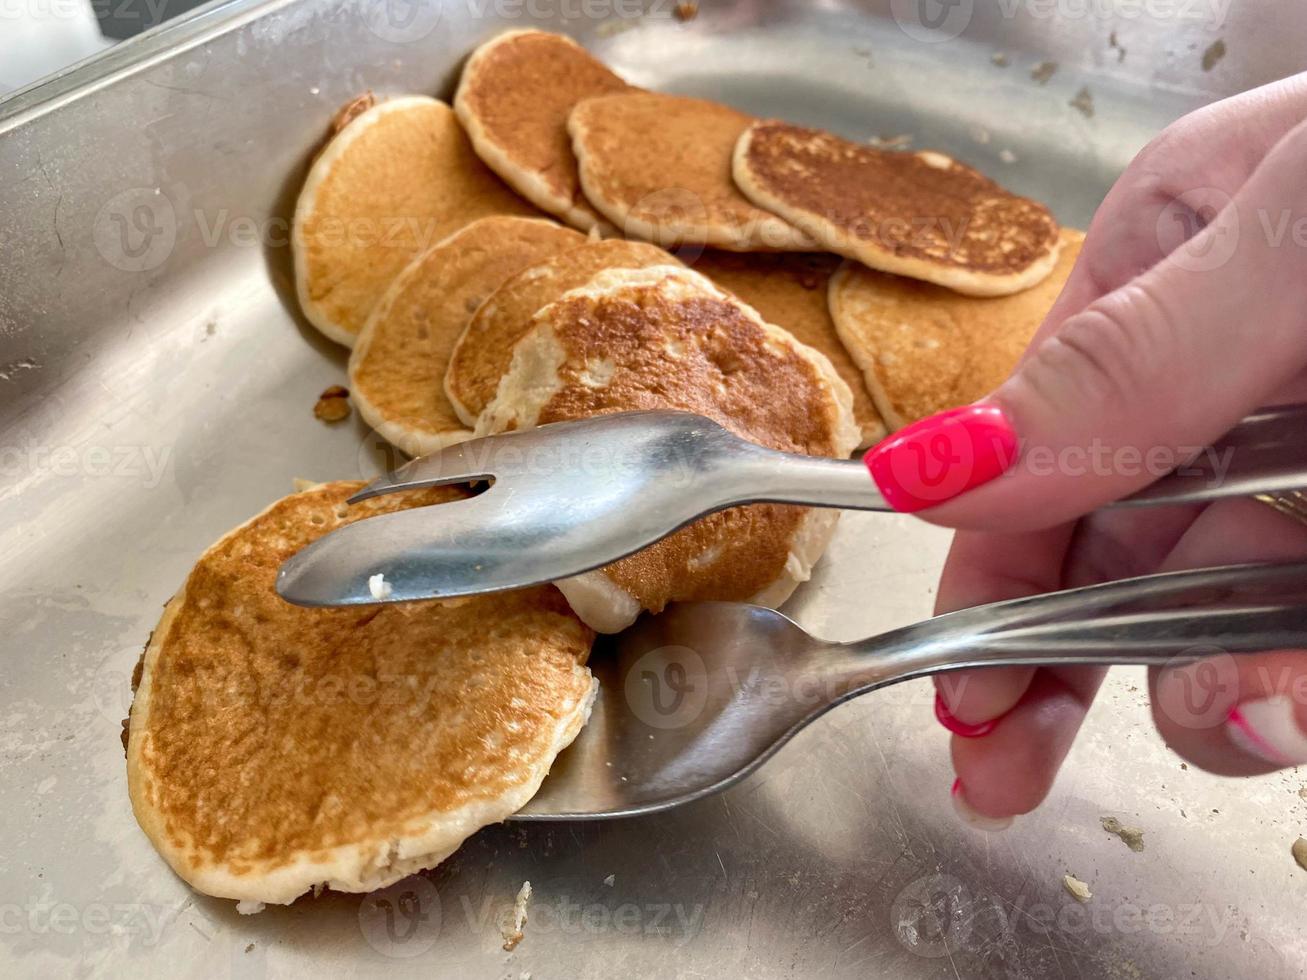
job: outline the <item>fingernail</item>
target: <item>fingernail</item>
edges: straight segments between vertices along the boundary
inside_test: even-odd
[[[1245,752],[1278,766],[1307,764],[1307,737],[1297,721],[1295,704],[1288,696],[1276,695],[1271,697],[1242,703],[1232,710],[1225,724],[1226,733],[1230,740]]]
[[[960,778],[953,783],[951,791],[951,797],[955,811],[963,822],[976,829],[988,832],[1000,832],[1010,827],[1013,822],[1013,817],[995,818],[983,815],[974,810],[966,801],[962,784]]]
[[[883,441],[864,456],[864,462],[887,503],[897,512],[910,513],[943,503],[998,477],[1015,463],[1018,445],[1015,431],[1002,409],[995,405],[980,403],[937,414],[908,426]]]
[[[997,723],[997,719],[985,721],[975,724],[968,724],[956,718],[947,707],[940,693],[936,691],[934,708],[936,718],[942,726],[952,733],[965,738],[975,738],[982,737],[992,732]]]

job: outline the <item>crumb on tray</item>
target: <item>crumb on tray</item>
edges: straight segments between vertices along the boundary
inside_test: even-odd
[[[1142,852],[1145,848],[1143,838],[1145,833],[1141,830],[1124,826],[1117,818],[1110,816],[1104,816],[1100,818],[1101,827],[1108,833],[1119,837],[1133,852]]]
[[[340,422],[349,416],[351,412],[351,406],[348,399],[349,395],[348,389],[339,385],[334,385],[329,387],[321,393],[313,409],[314,416],[323,422],[332,423]]]
[[[1068,104],[1080,112],[1087,118],[1093,118],[1095,114],[1095,109],[1092,94],[1087,86],[1081,88],[1074,98]]]
[[[1223,39],[1218,39],[1205,50],[1202,56],[1202,69],[1206,72],[1210,71],[1223,59],[1227,52],[1227,48]]]
[[[1092,897],[1092,893],[1087,884],[1069,873],[1063,876],[1063,883],[1066,890],[1075,898],[1082,903],[1089,901]]]
[[[1045,85],[1051,79],[1058,69],[1058,63],[1054,61],[1042,61],[1033,67],[1029,76],[1040,85]]]
[[[527,905],[533,892],[529,881],[524,881],[515,899],[513,910],[513,918],[511,930],[505,930],[503,934],[504,940],[503,949],[509,952],[513,951],[522,940],[524,935],[523,930],[527,920]]]
[[[867,139],[867,144],[876,149],[895,151],[902,151],[910,147],[914,139],[912,134],[898,134],[896,135],[876,135]]]
[[[376,600],[381,601],[391,596],[393,592],[393,588],[391,584],[385,581],[384,573],[379,573],[369,577],[368,582],[369,591],[372,597]]]

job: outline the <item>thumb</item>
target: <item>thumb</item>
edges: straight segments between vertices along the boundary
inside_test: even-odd
[[[1013,531],[1055,526],[1134,492],[1182,464],[1284,388],[1307,364],[1307,186],[1300,177],[1307,160],[1307,126],[1304,122],[1278,142],[1233,199],[1212,202],[1219,192],[1198,190],[1182,197],[1209,200],[1184,202],[1156,222],[1159,236],[1175,236],[1178,247],[1156,266],[1069,318],[1028,356],[1009,380],[980,404],[929,418],[901,430],[866,456],[868,466],[890,505],[950,527]],[[1192,208],[1209,224],[1187,240],[1173,219]]]

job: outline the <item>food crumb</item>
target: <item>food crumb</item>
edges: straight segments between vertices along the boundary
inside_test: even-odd
[[[355,119],[375,106],[377,102],[375,95],[369,90],[351,100],[339,109],[332,122],[332,133],[337,134],[345,128]]]
[[[1305,870],[1307,870],[1307,839],[1299,837],[1292,846],[1291,852],[1298,865]]]
[[[1307,799],[1307,784],[1298,790],[1298,794],[1302,799]]]
[[[244,952],[247,954],[253,951],[255,944],[251,942],[245,947]]]
[[[1108,833],[1118,837],[1134,852],[1142,852],[1145,848],[1143,839],[1144,832],[1138,829],[1125,827],[1117,818],[1110,816],[1104,816],[1100,818],[1101,827]]]
[[[1000,151],[999,156],[1001,161],[1008,164],[1016,163],[1018,157],[1011,149],[1005,148]]]
[[[1118,64],[1124,61],[1128,50],[1120,44],[1116,31],[1112,31],[1109,36],[1109,47],[1118,52]]]
[[[640,23],[640,17],[612,16],[598,25],[595,32],[602,38],[612,37],[624,32],[638,27]]]
[[[508,952],[513,951],[523,939],[524,935],[523,930],[527,920],[527,904],[531,898],[532,889],[529,880],[523,882],[514,902],[512,930],[503,932],[504,940],[503,949]]]
[[[1006,67],[1010,64],[1010,60],[1007,54],[1003,52],[994,52],[991,56],[991,63],[998,67]]]
[[[876,135],[867,139],[867,144],[873,148],[885,150],[904,150],[911,146],[914,138],[911,134],[901,134],[897,135]]]
[[[677,20],[683,23],[693,20],[697,15],[699,11],[699,7],[698,3],[691,0],[682,0],[675,5],[674,14]]]
[[[374,599],[380,601],[389,598],[393,592],[393,586],[384,580],[384,573],[379,573],[369,577],[368,582],[369,592]]]
[[[1092,94],[1087,86],[1081,88],[1074,98],[1070,100],[1069,105],[1081,112],[1087,118],[1093,118],[1095,114],[1094,104]]]
[[[1218,39],[1205,50],[1202,56],[1202,69],[1206,72],[1210,71],[1223,59],[1227,52],[1227,48],[1223,39]]]
[[[252,915],[262,912],[266,906],[262,901],[243,900],[237,901],[236,910],[240,915]]]
[[[1045,85],[1054,75],[1058,69],[1058,63],[1053,61],[1042,61],[1033,67],[1029,76],[1040,85]]]
[[[1075,898],[1082,903],[1089,901],[1092,897],[1092,893],[1087,884],[1069,873],[1063,876],[1063,883],[1066,890]]]
[[[313,409],[314,416],[321,421],[329,423],[334,423],[342,421],[350,415],[351,407],[348,399],[349,395],[348,389],[339,385],[333,385],[324,390],[320,395]]]
[[[615,882],[615,874],[611,874],[603,879],[603,884],[610,887],[613,887]]]

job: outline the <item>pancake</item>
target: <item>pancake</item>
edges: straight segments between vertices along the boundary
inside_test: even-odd
[[[647,243],[608,240],[587,243],[525,269],[507,281],[476,311],[451,356],[444,382],[446,396],[463,422],[473,427],[480,413],[494,397],[500,379],[510,365],[514,345],[525,334],[535,313],[571,290],[584,285],[605,269],[633,269],[677,263],[672,254]]]
[[[754,310],[697,274],[678,265],[634,270],[609,270],[539,311],[514,351],[511,365],[478,423],[478,435],[621,411],[674,408],[704,414],[745,438],[773,448],[816,455],[847,456],[859,440],[848,389],[824,355],[799,343],[788,332],[765,323]],[[556,583],[580,618],[599,632],[615,632],[632,623],[642,609],[658,612],[669,602],[684,600],[744,600],[775,606],[784,601],[822,555],[838,517],[838,511],[764,504],[733,508],[707,516],[655,544],[604,568]]]
[[[576,162],[566,128],[567,116],[580,99],[626,89],[627,84],[568,36],[536,30],[518,30],[506,32],[479,47],[466,62],[453,105],[479,157],[517,192],[543,210],[580,229],[605,228],[605,223],[580,192]]]
[[[932,282],[963,293],[981,296],[1006,295],[1031,287],[1048,275],[1056,261],[1059,229],[1048,209],[1035,201],[1012,194],[978,172],[938,152],[892,152],[845,140],[832,134],[776,121],[761,121],[740,136],[734,153],[733,179],[750,200],[781,215],[816,238],[824,247],[875,269]]]
[[[666,94],[634,91],[586,99],[578,104],[567,121],[579,167],[581,185],[589,201],[625,234],[668,247],[680,245],[708,245],[733,251],[812,249],[814,241],[777,215],[754,205],[739,192],[732,180],[732,154],[739,137],[755,118],[716,102]]]
[[[350,392],[364,420],[386,440],[412,456],[424,455],[472,436],[444,395],[443,384],[452,349],[478,306],[505,280],[525,267],[586,241],[583,234],[544,219],[496,216],[476,220],[417,258],[395,279],[368,320],[352,352],[349,365]]]
[[[1084,233],[1063,228],[1058,262],[1050,275],[1032,289],[1010,296],[989,298],[967,297],[935,285],[873,271],[849,261],[831,279],[829,294],[830,309],[841,339],[864,373],[867,387],[892,431],[942,410],[972,403],[993,391],[1009,376],[1062,289],[1079,254]]]
[[[363,108],[367,100],[354,100],[339,117],[343,124],[311,166],[297,204],[291,233],[299,302],[307,319],[330,339],[350,347],[378,301],[398,273],[419,254],[476,218],[494,214],[533,215],[537,211],[503,185],[477,158],[450,108],[436,99],[410,95]]]
[[[461,492],[446,487],[346,506],[344,502],[362,483],[330,483],[285,497],[208,548],[164,612],[143,656],[128,725],[128,788],[135,815],[153,845],[183,879],[203,894],[243,901],[286,904],[316,885],[354,893],[376,889],[443,860],[480,827],[504,819],[531,799],[558,752],[570,743],[587,719],[596,686],[585,664],[593,637],[552,586],[468,599],[312,610],[284,603],[273,590],[277,568],[292,552],[340,525],[382,512],[460,498]]]
[[[860,448],[868,447],[884,437],[886,429],[864,385],[861,371],[842,344],[830,316],[827,300],[828,281],[841,260],[833,256],[811,253],[765,254],[741,254],[710,250],[691,263],[693,268],[755,309],[768,322],[786,329],[801,342],[825,355],[852,392],[854,419],[861,432]]]

